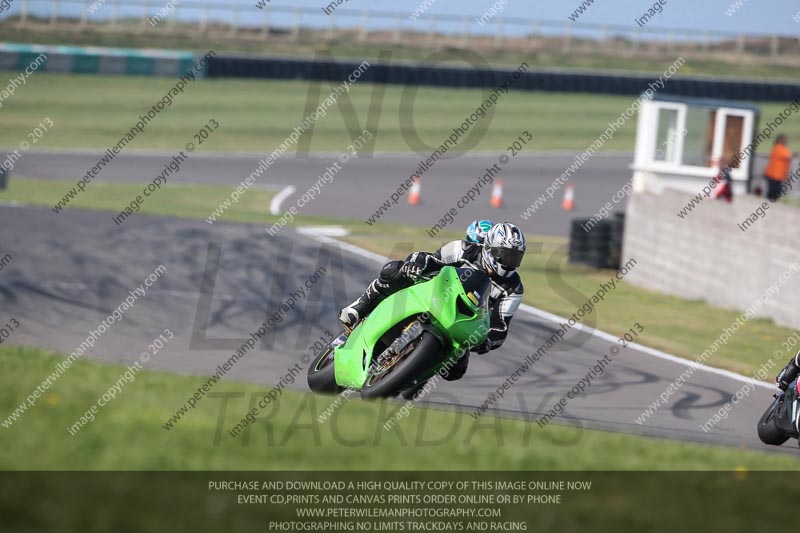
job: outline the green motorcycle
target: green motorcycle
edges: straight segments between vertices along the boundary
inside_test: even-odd
[[[351,330],[340,335],[315,357],[308,369],[308,383],[311,390],[318,393],[336,394],[346,389],[360,390],[362,398],[391,397],[413,389],[443,369],[449,368],[465,351],[484,342],[489,329],[490,314],[488,304],[491,281],[487,274],[475,269],[446,266],[439,272],[389,296]]]

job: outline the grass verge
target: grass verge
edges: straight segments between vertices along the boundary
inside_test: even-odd
[[[162,425],[206,379],[144,370],[122,388],[115,400],[100,408],[94,418],[73,436],[66,430],[118,381],[125,368],[86,360],[77,361],[37,403],[8,428],[0,425],[0,469],[7,470],[405,470],[664,470],[797,469],[797,461],[792,457],[551,425],[541,429],[523,421],[484,417],[477,419],[450,411],[417,407],[390,432],[382,426],[402,405],[389,402],[348,401],[324,424],[316,418],[334,399],[286,391],[252,428],[233,439],[226,431],[240,419],[254,399],[262,397],[271,388],[225,381],[213,392],[219,396],[205,398],[169,432]],[[62,357],[31,348],[13,347],[0,349],[0,407],[4,420],[52,370]],[[615,450],[614,454],[597,450]]]
[[[117,143],[175,82],[173,78],[156,78],[49,74],[43,72],[32,75],[23,89],[4,101],[0,146],[16,148],[47,115],[55,124],[36,144],[35,148],[79,148],[104,150]],[[126,150],[148,150],[179,151],[213,117],[221,126],[203,145],[203,150],[271,153],[306,117],[305,106],[313,85],[303,81],[234,80],[210,79],[193,83],[146,126],[146,131],[129,144]],[[454,150],[503,150],[526,129],[534,136],[532,150],[584,150],[635,101],[633,97],[513,91],[500,99],[491,118],[488,114],[472,130],[487,129],[475,147],[458,146]],[[367,124],[367,117],[380,121],[375,140],[375,152],[410,152],[408,137],[417,147],[420,139],[431,148],[414,148],[427,158],[477,107],[483,98],[481,89],[417,88],[412,108],[401,104],[405,88],[355,83],[349,94],[355,115],[347,114],[347,123]],[[335,104],[314,124],[309,145],[302,150],[344,152],[350,139],[342,109]],[[603,150],[633,150],[636,120],[628,120],[604,146]],[[800,121],[787,121],[780,130],[793,138],[800,137]],[[762,116],[773,117],[785,106],[768,103],[762,106]],[[316,107],[331,91],[327,82],[313,101]],[[404,120],[413,117],[413,130]]]
[[[163,186],[146,198],[137,214],[164,215],[186,218],[206,219],[232,193],[235,188],[213,185],[177,184]],[[71,200],[68,209],[76,208],[111,212],[109,218],[119,215],[138,195],[142,195],[143,185],[138,183],[123,183],[93,182],[81,193]],[[9,180],[7,189],[0,192],[0,200],[13,200],[32,205],[52,206],[62,199],[65,192],[75,185],[74,181],[15,178]],[[275,192],[252,189],[240,197],[239,201],[231,206],[218,220],[228,222],[265,222],[274,218],[269,213],[269,204]]]

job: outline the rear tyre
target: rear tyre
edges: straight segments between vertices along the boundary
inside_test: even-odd
[[[757,428],[757,432],[760,439],[764,444],[779,446],[786,442],[789,437],[775,425],[775,412],[779,400],[775,400],[765,412],[758,421]]]
[[[307,375],[307,380],[310,390],[319,394],[338,394],[345,389],[338,385],[335,378],[334,355],[334,348],[330,345],[313,359],[309,367]]]
[[[439,360],[441,348],[439,340],[432,334],[426,331],[420,335],[416,344],[410,352],[397,358],[391,365],[379,374],[368,376],[361,390],[361,396],[365,399],[375,399],[395,396],[421,375],[435,365]]]

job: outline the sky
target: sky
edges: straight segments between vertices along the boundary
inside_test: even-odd
[[[670,28],[684,28],[695,30],[714,29],[724,31],[752,33],[777,33],[795,37],[800,36],[800,24],[791,18],[800,12],[800,0],[740,0],[742,4],[738,11],[730,17],[726,12],[737,0],[662,0],[664,11],[648,24]],[[584,23],[635,26],[635,21],[655,3],[645,0],[594,0],[593,4],[581,15],[576,24]],[[581,4],[581,0],[538,1],[534,0],[506,0],[503,12],[504,16],[528,19],[542,19],[567,22],[569,16]],[[463,15],[479,17],[498,1],[496,0],[434,0],[422,20],[428,19],[430,15]],[[424,0],[391,1],[387,0],[348,0],[340,7],[357,10],[370,9],[403,13],[412,11],[422,4]],[[271,0],[273,5],[305,6],[319,9],[331,0],[295,0],[291,1]]]
[[[406,29],[429,29],[432,21],[443,31],[460,32],[463,27],[462,17],[470,20],[470,31],[492,33],[497,31],[502,17],[525,20],[524,24],[505,23],[504,29],[509,35],[527,33],[532,29],[528,21],[534,19],[559,22],[559,27],[544,25],[539,29],[543,33],[562,33],[571,15],[585,0],[562,0],[546,2],[526,0],[344,0],[332,15],[335,26],[353,26],[360,23],[363,11],[395,13]],[[691,38],[700,39],[703,31],[719,31],[728,33],[775,34],[792,37],[800,37],[800,0],[660,0],[663,6],[661,12],[648,21],[644,29],[647,33],[664,35],[668,31],[675,31],[678,39]],[[574,35],[596,35],[600,30],[590,28],[596,24],[637,28],[636,21],[658,0],[594,0],[574,24]],[[152,13],[172,2],[178,4],[177,18],[184,20],[197,20],[200,11],[191,7],[204,1],[216,5],[211,13],[213,18],[229,20],[233,17],[234,7],[238,5],[241,23],[261,24],[263,12],[255,7],[256,0],[151,0],[147,2],[120,0],[131,5],[119,9],[120,14],[141,14],[144,5],[149,5]],[[304,24],[323,27],[332,21],[321,9],[333,0],[271,0],[268,5],[283,8],[272,12],[270,19],[273,25],[290,25],[294,16],[287,8],[304,7],[308,10],[303,16]],[[373,15],[367,20],[370,28],[394,28],[396,17],[378,17]],[[60,0],[63,12],[80,13],[83,0]],[[41,14],[49,14],[53,2],[46,0],[30,0],[33,10]],[[100,6],[94,16],[109,17],[115,0],[95,0]],[[493,5],[503,10],[482,27],[474,21],[488,11]],[[0,14],[0,18],[18,13],[24,0],[13,0],[11,9]],[[428,7],[415,22],[410,19],[409,14],[428,3]],[[455,16],[457,20],[445,21],[440,17]],[[679,30],[687,30],[687,34],[681,35]],[[735,8],[731,16],[725,13]]]

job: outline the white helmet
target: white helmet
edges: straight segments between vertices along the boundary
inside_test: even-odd
[[[493,271],[500,276],[507,277],[513,274],[520,265],[526,249],[526,239],[520,228],[510,222],[502,222],[494,225],[486,236],[482,253],[484,263]]]

